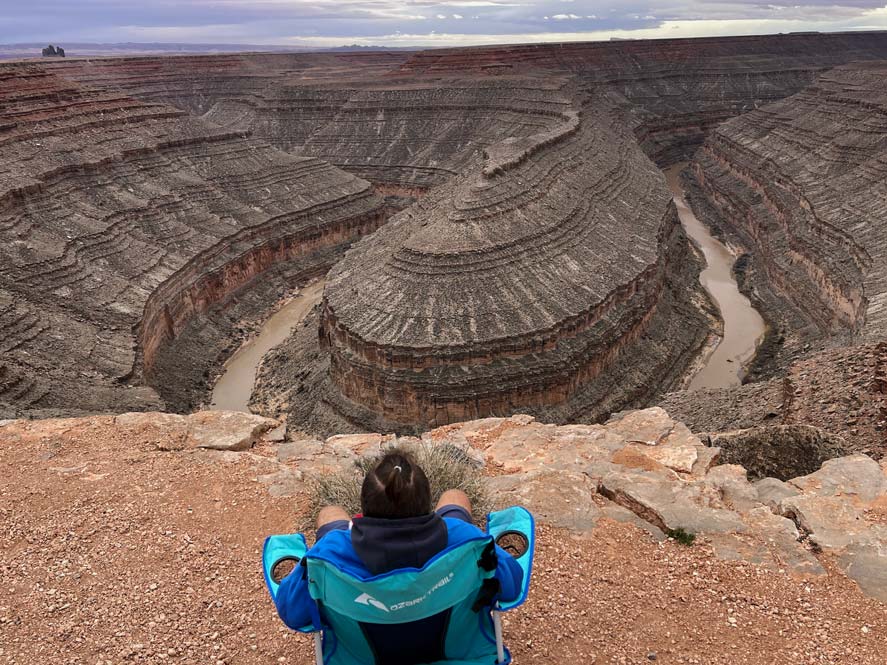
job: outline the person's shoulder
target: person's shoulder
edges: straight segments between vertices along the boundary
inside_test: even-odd
[[[453,545],[482,536],[488,535],[474,524],[465,521],[457,518],[444,517],[443,519],[447,527],[448,537],[448,544]]]
[[[339,529],[329,532],[310,548],[306,557],[325,560],[356,572],[365,573],[365,568],[353,546],[351,538],[351,530]]]

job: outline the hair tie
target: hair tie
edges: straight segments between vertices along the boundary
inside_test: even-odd
[[[402,467],[399,465],[395,465],[394,468],[397,472],[402,472]]]

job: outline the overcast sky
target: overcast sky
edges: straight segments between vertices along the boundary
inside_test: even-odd
[[[348,44],[404,46],[432,46],[588,39],[670,37],[767,33],[815,30],[887,29],[887,0],[802,0],[804,4],[781,5],[733,0],[539,0],[243,0],[0,0],[0,43],[45,42],[167,42],[329,46]]]

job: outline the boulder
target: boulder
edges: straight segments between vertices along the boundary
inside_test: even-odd
[[[842,496],[849,497],[861,504],[869,504],[887,491],[887,480],[878,463],[865,455],[858,454],[826,461],[818,471],[808,475],[792,479],[788,483],[802,492],[819,496]]]
[[[773,511],[778,512],[780,503],[785,499],[799,494],[799,490],[776,478],[769,477],[759,480],[753,484],[757,493],[758,501]]]
[[[277,421],[248,413],[216,411],[214,412],[198,412],[188,417],[188,442],[191,447],[219,450],[238,451],[248,450],[266,432],[280,425]]]

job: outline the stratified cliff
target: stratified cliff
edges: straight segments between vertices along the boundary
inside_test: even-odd
[[[819,72],[852,61],[887,59],[887,36],[882,32],[833,34],[802,34],[686,39],[674,39],[498,46],[424,51],[413,55],[399,70],[402,75],[444,76],[456,73],[484,76],[501,76],[528,70],[568,72],[585,85],[601,86],[625,102],[627,110],[635,117],[637,139],[647,153],[662,166],[689,158],[707,133],[724,120],[800,91],[815,80]]]
[[[561,421],[598,418],[611,410],[649,397],[678,378],[707,335],[706,321],[699,309],[698,262],[693,257],[661,175],[599,99],[590,100],[581,112],[565,113],[558,128],[523,139],[507,139],[487,149],[482,160],[399,215],[375,235],[355,246],[329,274],[320,319],[320,343],[330,355],[328,379],[287,374],[295,422],[325,429],[336,423],[321,412],[329,409],[349,423],[400,430],[421,429],[464,419],[528,409]],[[262,390],[274,395],[274,373],[281,365],[304,369],[311,366],[311,350],[291,348],[292,357],[276,356],[268,362]]]
[[[828,342],[883,339],[887,325],[887,120],[887,66],[883,62],[840,67],[822,75],[816,83],[795,96],[734,119],[715,130],[696,155],[691,169],[696,201],[707,220],[749,253],[746,269],[748,286],[781,336],[786,348],[776,350],[776,368],[799,349]]]
[[[833,34],[802,34],[692,39],[646,40],[438,49],[415,53],[263,54],[93,60],[53,64],[65,75],[98,87],[112,87],[144,99],[169,103],[228,127],[248,130],[281,149],[318,156],[374,181],[438,184],[465,163],[460,153],[469,146],[483,146],[505,136],[532,134],[547,123],[543,116],[558,112],[556,101],[538,93],[538,81],[529,86],[523,80],[529,73],[557,79],[567,76],[580,85],[602,87],[624,103],[644,151],[662,165],[687,159],[709,131],[728,118],[799,92],[825,70],[852,61],[887,59],[887,35],[881,32]]]
[[[380,226],[385,208],[368,183],[316,159],[287,155],[243,133],[220,128],[167,105],[139,101],[124,94],[89,89],[30,64],[0,67],[0,346],[0,408],[7,410],[94,411],[157,407],[162,400],[143,384],[153,384],[162,395],[180,377],[158,369],[157,360],[168,342],[177,337],[190,321],[275,264],[299,259],[309,273],[332,263],[320,250],[342,245]],[[201,374],[215,358],[208,349],[207,358],[184,369]]]
[[[259,402],[314,427],[416,428],[482,414],[527,410],[554,421],[592,418],[648,400],[677,384],[705,334],[707,301],[695,282],[696,261],[677,224],[662,178],[653,168],[684,159],[724,120],[797,93],[828,69],[849,61],[887,58],[887,33],[856,33],[455,49],[416,53],[228,55],[163,58],[81,59],[5,67],[2,79],[10,92],[0,117],[6,223],[5,263],[0,274],[9,351],[0,370],[1,402],[25,411],[153,407],[185,410],[199,404],[215,369],[264,310],[291,286],[326,272],[352,241],[377,229],[392,211],[409,207],[388,232],[362,245],[333,275],[322,312],[266,365]],[[834,231],[812,230],[788,268],[777,254],[793,240],[759,241],[766,267],[743,259],[745,281],[763,303],[779,288],[796,289],[798,298],[767,343],[778,347],[780,330],[799,331],[798,340],[877,330],[878,259],[856,230]],[[705,148],[713,155],[731,142],[727,130]],[[859,166],[877,183],[877,165]]]

